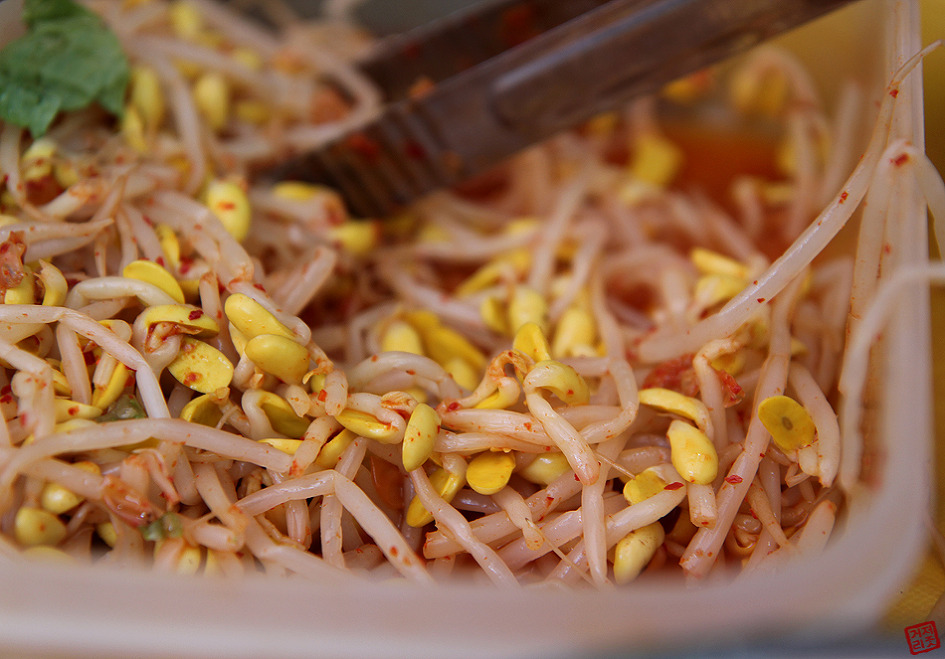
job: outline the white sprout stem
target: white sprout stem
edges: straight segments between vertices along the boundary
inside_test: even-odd
[[[579,293],[587,284],[594,266],[607,240],[607,227],[600,221],[581,222],[574,230],[580,235],[580,243],[571,265],[571,272],[566,288],[550,305],[548,315],[552,321],[556,321],[573,302]]]
[[[584,437],[575,428],[556,412],[537,390],[525,393],[526,404],[529,410],[540,423],[548,435],[566,458],[573,469],[584,485],[590,485],[598,480],[600,472],[600,466],[593,451]]]
[[[581,502],[583,535],[592,581],[599,587],[607,583],[607,556],[604,502],[604,490],[608,483],[609,466],[620,452],[626,442],[626,438],[618,437],[602,443],[597,447],[597,452],[604,460],[599,477],[596,482],[582,489]]]
[[[153,228],[147,223],[143,214],[140,210],[128,203],[122,205],[120,212],[126,217],[136,243],[138,247],[147,259],[160,263],[159,258],[164,260],[164,253],[162,248]],[[170,269],[169,264],[164,265]]]
[[[783,547],[789,546],[789,542],[772,507],[772,503],[764,489],[755,481],[749,487],[746,499],[754,513],[762,524],[764,530],[769,533],[778,546]],[[760,553],[760,547],[756,547],[753,556]]]
[[[507,486],[492,496],[493,501],[505,511],[512,523],[521,530],[527,546],[534,549],[540,547],[544,540],[541,532],[535,522],[531,512],[523,496],[515,489]]]
[[[90,472],[66,462],[52,458],[45,458],[37,461],[25,467],[23,473],[30,477],[57,483],[72,492],[88,499],[99,499],[102,493],[103,477],[98,474]]]
[[[298,315],[325,284],[333,272],[337,263],[337,256],[335,252],[326,248],[320,247],[314,253],[301,267],[297,277],[293,278],[273,293],[273,298],[277,301],[287,314]]]
[[[945,264],[939,263],[904,266],[892,274],[879,287],[872,303],[861,318],[860,324],[850,336],[844,356],[841,377],[838,387],[842,395],[839,412],[839,420],[841,431],[841,458],[838,473],[839,484],[847,491],[855,488],[860,471],[863,452],[862,439],[860,427],[862,415],[862,397],[870,366],[869,352],[875,340],[880,334],[896,305],[903,298],[903,291],[921,282],[945,284]]]
[[[355,518],[365,531],[373,537],[378,546],[391,563],[405,576],[419,582],[426,583],[432,581],[423,565],[402,535],[393,525],[390,520],[365,493],[352,482],[333,469],[297,477],[258,491],[242,499],[235,505],[248,515],[254,517],[283,503],[334,494],[342,504]]]
[[[513,573],[493,549],[478,539],[470,527],[470,523],[454,508],[445,502],[433,487],[424,471],[420,468],[410,472],[410,478],[416,493],[424,508],[432,514],[437,524],[447,530],[476,561],[495,585],[506,587],[517,586],[517,581]]]
[[[693,358],[692,363],[699,385],[700,395],[708,411],[713,433],[709,436],[718,450],[728,443],[728,435],[726,415],[721,383],[715,370],[710,363],[722,355],[732,353],[742,347],[744,341],[737,337],[728,338],[711,341],[701,348]]]
[[[529,563],[552,551],[556,548],[582,536],[582,531],[585,524],[583,508],[564,512],[545,524],[539,526],[545,541],[541,546],[532,547],[526,538],[518,538],[502,547],[499,554],[512,570],[519,570]],[[599,541],[603,544],[606,558],[606,531],[605,525],[607,517],[626,507],[626,502],[620,494],[611,492],[607,497],[602,498],[602,511],[604,515],[601,525],[605,533]]]
[[[817,156],[812,131],[816,128],[809,112],[804,110],[791,112],[788,118],[788,130],[796,161],[793,185],[795,189],[790,202],[784,227],[785,235],[792,240],[802,231],[809,215],[812,200],[817,188]]]
[[[213,70],[226,75],[230,79],[252,89],[262,97],[272,99],[284,104],[292,101],[289,91],[291,83],[281,75],[269,69],[265,74],[255,72],[243,63],[212,48],[184,40],[163,37],[135,35],[131,38],[147,50],[173,60],[179,57],[209,70]]]
[[[199,8],[200,14],[209,22],[231,39],[259,52],[267,57],[271,57],[276,54],[281,46],[280,41],[257,24],[246,18],[238,12],[231,11],[227,8],[209,0],[192,0],[194,5]]]
[[[52,379],[52,370],[47,362],[0,338],[0,357],[17,370],[11,381],[12,392],[20,399],[18,414],[24,427],[32,432],[37,439],[47,436],[52,432],[55,422],[54,416],[44,411],[52,409],[54,394]]]
[[[820,502],[810,514],[802,529],[798,532],[798,536],[794,544],[798,552],[804,555],[816,555],[822,552],[827,543],[836,520],[837,504],[829,498]]]
[[[859,124],[859,110],[864,105],[863,91],[858,83],[849,80],[841,89],[834,119],[831,124],[830,133],[833,137],[830,151],[824,169],[820,195],[816,206],[822,207],[829,203],[831,197],[840,186],[846,173],[850,169],[856,143],[857,131]]]
[[[93,237],[105,228],[114,223],[110,218],[76,224],[70,223],[17,222],[0,227],[0,242],[8,240],[13,233],[19,234],[28,247],[47,241],[52,241],[58,239],[83,239],[89,237]]]
[[[553,209],[544,223],[532,253],[532,265],[527,280],[528,287],[545,294],[551,281],[557,247],[564,238],[568,227],[584,198],[588,183],[589,168],[585,167],[560,193]]]
[[[315,460],[318,454],[331,435],[341,428],[340,424],[332,417],[318,417],[308,427],[302,437],[302,443],[295,452],[290,470],[290,475],[298,475],[304,473]]]
[[[822,390],[810,372],[801,363],[793,362],[789,371],[789,383],[798,396],[798,400],[810,413],[816,429],[816,439],[811,447],[816,457],[817,473],[813,475],[818,477],[823,487],[831,486],[839,468],[841,449],[840,427],[837,416]]]
[[[556,479],[546,487],[526,499],[526,503],[534,518],[539,522],[564,501],[579,493],[582,487],[572,472],[568,471]],[[517,530],[505,512],[498,512],[473,521],[471,527],[478,538],[486,543],[491,543]],[[435,559],[463,550],[454,539],[439,531],[429,533],[423,550],[425,557]]]
[[[189,170],[185,185],[186,191],[191,194],[195,193],[203,182],[207,172],[207,161],[202,144],[202,136],[201,119],[187,82],[167,57],[160,53],[148,48],[137,40],[128,40],[125,44],[131,53],[153,68],[169,91],[170,110],[173,115],[183,148],[188,160]]]
[[[344,576],[315,555],[291,545],[275,543],[265,532],[258,521],[246,515],[233,504],[234,500],[225,490],[215,467],[209,463],[197,463],[195,467],[195,482],[202,498],[213,513],[228,527],[239,533],[245,533],[245,544],[260,561],[270,561],[287,569],[302,575],[330,583]]]
[[[454,433],[447,431],[441,431],[436,438],[434,451],[442,453],[456,453],[464,455],[469,455],[491,449],[512,450],[522,453],[546,453],[547,447],[515,439],[499,434],[474,432]]]
[[[109,448],[138,443],[152,438],[197,448],[230,458],[253,463],[278,472],[287,471],[291,463],[291,456],[270,446],[230,433],[176,419],[151,418],[119,421],[52,434],[44,438],[42,442],[35,442],[18,450],[0,470],[0,491],[6,491],[21,470],[39,460],[64,453]]]
[[[468,332],[486,329],[478,308],[460,299],[445,295],[440,289],[420,283],[401,267],[401,261],[387,264],[384,274],[388,282],[403,299],[411,301],[419,306],[436,309],[438,315],[444,322],[462,327]]]
[[[743,450],[736,459],[716,494],[718,516],[712,528],[700,528],[688,545],[679,564],[690,576],[701,577],[706,575],[718,556],[721,546],[763,458],[770,438],[769,434],[757,416],[753,413],[743,444]],[[771,396],[784,393],[790,361],[790,331],[788,320],[801,290],[802,274],[775,300],[772,313],[769,351],[755,395],[754,408],[763,400]]]
[[[687,490],[682,486],[672,490],[664,490],[638,503],[627,507],[609,516],[607,522],[606,544],[608,548],[612,547],[630,532],[659,520],[680,504],[685,496]],[[562,561],[549,575],[548,579],[566,579],[577,569],[586,569],[588,564],[583,542],[579,542],[568,555],[569,562]],[[671,465],[660,465],[654,468],[661,478],[669,484],[684,482]]]
[[[254,267],[248,254],[241,244],[229,233],[216,215],[207,207],[193,199],[176,191],[158,191],[152,196],[156,205],[169,211],[161,214],[160,219],[182,234],[193,239],[196,247],[213,267],[221,282],[232,290],[235,283],[248,282],[251,289],[254,276]],[[240,291],[255,298],[249,291]],[[154,214],[157,209],[153,208],[149,212]],[[266,306],[261,299],[256,300]],[[254,289],[258,295],[262,292]]]
[[[326,393],[324,404],[326,413],[332,416],[336,416],[342,412],[349,403],[349,388],[345,372],[340,370],[335,370],[325,375],[323,389]]]
[[[20,161],[20,143],[23,133],[21,128],[10,122],[4,122],[0,134],[0,169],[6,177],[6,189],[20,207],[26,202],[24,189],[21,183]]]
[[[620,405],[620,412],[609,419],[591,423],[581,429],[580,433],[589,445],[606,441],[617,436],[626,430],[636,418],[639,408],[639,399],[637,386],[632,369],[626,360],[618,358],[611,358],[607,363],[607,370],[615,385]]]
[[[679,333],[655,335],[644,339],[639,345],[639,354],[644,361],[659,362],[687,352],[694,352],[707,341],[731,334],[762,304],[776,295],[821,252],[847,222],[865,195],[874,171],[884,150],[885,138],[888,134],[895,104],[895,94],[904,79],[932,49],[939,47],[942,42],[935,42],[907,61],[887,87],[871,140],[864,154],[839,193],[787,250],[754,282],[737,295],[718,313]]]
[[[330,564],[343,569],[344,567],[342,521],[343,508],[340,500],[332,494],[327,494],[323,498],[320,514],[320,528],[323,559]],[[350,481],[365,458],[367,440],[359,438],[344,450],[335,470]]]
[[[705,484],[687,483],[687,496],[689,503],[689,512],[690,520],[697,528],[704,527],[712,527],[716,522],[718,515],[717,501],[712,484]]]
[[[78,309],[85,306],[94,301],[125,297],[137,297],[147,306],[176,304],[176,300],[156,285],[140,280],[116,276],[108,276],[89,279],[79,282],[72,286],[66,298],[65,305],[72,309]]]
[[[557,446],[542,428],[536,428],[533,416],[507,410],[463,409],[449,410],[448,407],[441,406],[437,410],[445,427],[451,428],[459,432],[482,432],[494,434],[506,435],[514,439],[533,443],[539,446]]]
[[[335,470],[326,470],[315,473],[295,477],[259,490],[242,498],[237,502],[237,506],[248,515],[254,517],[264,513],[286,502],[296,500],[302,500],[324,495],[331,492],[334,486]]]
[[[194,544],[205,547],[215,552],[236,552],[245,545],[245,535],[238,533],[232,529],[205,521],[201,521],[185,527],[185,535]]]
[[[865,199],[857,240],[853,282],[850,298],[851,302],[849,326],[851,331],[857,325],[865,307],[872,298],[879,278],[884,236],[890,203],[899,204],[898,199],[893,200],[891,179],[894,171],[892,162],[897,154],[902,151],[902,143],[897,143],[888,149],[877,165],[873,179],[876,183],[872,185]]]
[[[133,234],[127,215],[119,211],[115,217],[115,226],[118,236],[121,257],[117,267],[117,271],[123,271],[128,264],[138,259],[139,252],[136,238]]]

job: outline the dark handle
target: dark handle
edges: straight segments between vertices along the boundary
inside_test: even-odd
[[[849,3],[845,0],[617,0],[581,16],[559,33],[553,33],[529,53],[527,44],[513,59],[523,59],[495,81],[492,89],[494,109],[502,120],[524,134],[543,137],[620,106],[636,96],[652,92],[672,80],[743,51],[771,37]]]

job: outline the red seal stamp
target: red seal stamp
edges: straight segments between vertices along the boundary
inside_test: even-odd
[[[934,621],[928,621],[904,628],[905,635],[912,655],[924,653],[940,648],[940,641],[938,635],[936,626]]]

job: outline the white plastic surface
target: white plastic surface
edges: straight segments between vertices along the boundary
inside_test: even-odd
[[[775,633],[808,638],[854,634],[870,628],[913,568],[924,538],[924,520],[929,507],[931,438],[927,294],[918,288],[903,297],[897,319],[887,328],[887,356],[877,486],[850,501],[843,527],[820,557],[790,563],[781,571],[689,588],[682,584],[652,584],[603,592],[523,589],[500,591],[491,586],[423,588],[403,584],[313,583],[299,579],[274,581],[258,578],[229,582],[100,569],[81,569],[32,564],[0,565],[0,655],[14,656],[156,657],[160,656],[303,657],[585,656],[597,651],[664,651],[694,644],[706,648]],[[882,14],[900,3],[875,2],[852,8],[851,19],[873,27],[856,37],[867,49],[882,40]],[[918,203],[904,205],[911,236],[909,260],[926,258],[925,217]],[[921,96],[913,92],[912,126],[921,127]],[[827,53],[836,43],[816,43],[814,47]]]

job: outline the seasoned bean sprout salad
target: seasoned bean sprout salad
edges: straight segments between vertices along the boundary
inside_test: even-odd
[[[209,0],[64,2],[26,2],[27,40],[60,30],[122,50],[91,82],[54,76],[35,98],[37,72],[22,73],[11,45],[0,68],[29,102],[0,101],[0,361],[0,549],[6,557],[117,565],[202,575],[297,574],[319,579],[345,570],[362,578],[436,582],[459,576],[505,584],[551,581],[600,587],[673,572],[697,579],[723,567],[749,571],[824,548],[859,470],[859,398],[844,399],[844,345],[858,327],[893,242],[881,216],[898,177],[917,173],[937,185],[921,152],[891,131],[899,88],[920,57],[908,61],[885,90],[869,146],[860,151],[871,90],[853,84],[837,89],[831,115],[805,70],[786,52],[769,45],[722,69],[679,80],[661,93],[534,148],[456,191],[437,193],[391,218],[351,218],[336,192],[307,182],[257,182],[258,170],[333,138],[373,115],[381,100],[351,63],[371,42],[344,22],[302,24],[277,13],[286,29],[278,36]],[[826,247],[869,193],[885,200],[863,211],[856,256]],[[854,424],[841,434],[841,404]]]

